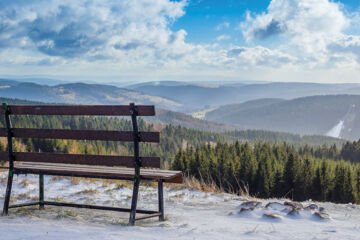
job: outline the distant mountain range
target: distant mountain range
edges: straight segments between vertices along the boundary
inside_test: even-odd
[[[49,78],[45,78],[27,77],[20,77],[15,79],[11,78],[6,78],[0,77],[0,81],[14,81],[19,83],[20,82],[28,82],[45,85],[53,86],[54,85],[70,83],[67,81],[61,80]]]
[[[182,104],[173,101],[162,97],[141,93],[137,91],[129,89],[119,88],[111,85],[95,84],[75,83],[61,84],[53,86],[45,85],[29,82],[22,82],[4,79],[0,79],[0,96],[10,98],[16,98],[37,101],[57,103],[96,104],[129,104],[129,102],[134,102],[138,104],[154,104],[161,108],[174,109],[180,108]]]
[[[144,104],[154,104],[161,108],[186,113],[190,113],[214,108],[223,105],[239,103],[262,98],[275,98],[290,99],[307,96],[319,95],[342,94],[360,94],[360,84],[328,84],[306,83],[263,83],[253,84],[241,83],[203,84],[171,81],[139,83],[122,87],[104,84],[74,83],[63,83],[55,85],[45,84],[48,79],[36,79],[28,78],[25,80],[0,79],[0,96],[14,98],[18,98],[37,101],[89,104],[122,104],[130,102],[134,102]],[[53,84],[61,80],[52,80],[48,80]]]
[[[348,94],[360,94],[360,84],[329,84],[307,83],[284,83],[286,82],[276,83],[248,84],[241,83],[237,84],[225,84],[221,85],[207,84],[198,84],[175,82],[152,82],[129,86],[129,88],[148,94],[158,96],[169,99],[182,104],[182,108],[176,109],[185,112],[191,112],[215,107],[227,104],[244,102],[261,98],[275,98],[290,99],[308,96],[319,95]]]
[[[246,129],[260,129],[301,134],[317,134],[356,140],[360,137],[360,95],[328,95],[326,96],[315,96],[299,98],[291,100],[275,99],[260,99],[239,104],[233,104],[219,107],[218,109],[206,113],[205,119],[211,121],[227,124]]]
[[[0,79],[0,96],[4,97],[51,103],[86,104],[128,104],[132,102],[139,104],[148,104],[155,105],[157,109],[165,109],[158,111],[157,121],[163,123],[183,126],[195,129],[219,132],[230,131],[236,128],[247,129],[258,129],[307,135],[318,134],[355,140],[360,137],[360,112],[359,108],[360,100],[360,84],[328,84],[306,83],[262,83],[254,84],[240,83],[204,84],[168,81],[162,82],[149,82],[130,85],[124,88],[103,84],[73,83],[59,84],[53,86],[31,82],[24,82],[7,79]],[[183,113],[194,113],[194,116],[205,116],[205,121],[197,119]]]
[[[167,110],[157,109],[155,118],[153,117],[149,118],[145,117],[145,121],[151,122],[155,124],[155,129],[159,130],[164,129],[165,126],[170,124],[176,127],[168,127],[166,131],[171,131],[166,133],[169,137],[174,134],[172,141],[184,141],[184,139],[189,138],[196,140],[191,138],[204,139],[208,138],[211,141],[217,141],[214,139],[222,139],[222,141],[233,142],[237,140],[243,142],[247,141],[253,143],[260,141],[266,142],[272,144],[281,144],[284,142],[298,146],[310,145],[315,146],[320,146],[324,144],[330,145],[335,144],[339,147],[345,143],[345,140],[337,138],[317,135],[309,135],[301,136],[297,134],[259,130],[241,130],[224,124],[220,124],[194,118],[185,114]],[[5,102],[9,104],[32,105],[43,105],[48,103],[30,101],[18,99],[13,99],[0,97],[0,102]],[[15,126],[19,126],[17,120],[13,118]],[[4,124],[3,119],[0,118],[0,125]]]

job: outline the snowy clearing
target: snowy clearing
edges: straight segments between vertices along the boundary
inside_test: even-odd
[[[284,204],[287,200],[269,199],[265,200],[241,198],[235,195],[206,193],[181,188],[175,189],[164,188],[166,222],[160,222],[155,218],[137,222],[135,227],[126,226],[130,214],[105,211],[45,206],[45,210],[40,211],[35,207],[22,208],[9,210],[9,216],[0,217],[0,239],[38,239],[120,239],[124,238],[139,239],[359,239],[360,229],[360,206],[349,204],[315,203],[310,201],[301,203],[302,206],[289,203]],[[126,207],[130,206],[132,191],[126,185],[99,181],[75,181],[68,178],[59,178],[45,177],[45,199],[78,203],[97,204],[109,206]],[[18,203],[37,199],[38,193],[38,176],[27,175],[14,176],[12,203]],[[140,190],[139,208],[156,209],[157,205],[157,189],[143,185]],[[0,176],[0,205],[3,205],[7,174],[3,172]]]

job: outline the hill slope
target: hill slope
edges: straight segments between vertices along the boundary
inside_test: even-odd
[[[179,108],[181,111],[188,112],[211,108],[216,106],[235,103],[238,103],[261,98],[277,98],[290,99],[308,96],[317,95],[344,94],[360,94],[360,84],[328,84],[306,83],[287,83],[283,82],[258,84],[209,84],[203,85],[190,83],[168,82],[161,82],[156,84],[152,83],[145,83],[132,86],[133,89],[152,95],[154,95],[170,99],[183,104],[183,108]]]
[[[327,96],[314,96],[294,99],[292,100],[259,100],[238,104],[228,105],[207,113],[205,119],[208,120],[237,126],[242,128],[251,129],[261,129],[302,134],[311,134],[326,135],[354,140],[360,137],[360,95],[329,95]]]
[[[160,107],[171,109],[181,107],[181,104],[175,102],[161,97],[141,93],[137,91],[117,87],[109,85],[77,83],[63,84],[53,86],[43,85],[27,82],[21,82],[9,80],[0,80],[0,96],[10,98],[17,98],[35,101],[58,103],[81,104],[129,104],[129,102],[134,102],[140,104],[154,104]]]
[[[214,85],[202,85],[188,84],[186,85],[145,85],[134,88],[135,90],[143,92],[149,94],[159,96],[170,99],[183,104],[185,106],[180,110],[187,112],[196,110],[203,107],[231,103],[234,99],[238,92],[238,88],[224,86]]]
[[[232,131],[236,129],[235,127],[224,124],[198,119],[186,114],[178,112],[161,109],[156,109],[156,117],[147,118],[145,119],[155,123],[170,124],[176,126],[180,126],[192,129],[207,131],[218,132]]]

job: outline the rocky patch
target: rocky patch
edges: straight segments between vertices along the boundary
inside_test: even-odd
[[[317,204],[311,203],[307,205],[296,202],[290,201],[259,202],[261,201],[246,201],[240,204],[240,209],[238,214],[251,213],[251,216],[256,216],[269,219],[281,220],[285,218],[314,218],[320,220],[328,220],[332,218],[328,215],[323,207],[319,207]],[[245,217],[245,215],[242,216]]]

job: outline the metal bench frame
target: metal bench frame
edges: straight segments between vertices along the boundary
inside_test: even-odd
[[[153,106],[137,106],[133,103],[128,106],[57,106],[59,105],[45,106],[10,106],[3,102],[3,108],[2,112],[5,117],[6,129],[0,129],[0,136],[7,137],[8,147],[7,152],[0,152],[2,159],[7,155],[9,164],[9,171],[3,210],[3,215],[8,215],[8,208],[14,208],[38,205],[39,209],[43,209],[45,205],[61,206],[93,209],[117,211],[122,212],[130,212],[129,225],[134,225],[136,220],[139,220],[158,216],[160,221],[164,221],[163,180],[160,175],[158,179],[152,179],[158,182],[158,210],[145,210],[137,209],[139,187],[141,179],[140,170],[142,166],[142,159],[139,152],[139,141],[158,142],[159,137],[158,132],[155,136],[146,136],[153,139],[144,139],[138,129],[137,116],[152,116],[156,114]],[[50,174],[20,170],[14,167],[14,161],[31,161],[24,158],[15,159],[16,153],[13,152],[13,138],[16,131],[12,127],[10,117],[11,114],[26,115],[24,114],[35,115],[102,115],[131,116],[133,130],[131,138],[133,140],[134,148],[133,164],[134,170],[134,179],[121,177],[105,176],[101,177],[92,175],[56,174]],[[109,179],[130,180],[134,180],[131,209],[112,207],[91,205],[48,201],[44,201],[44,175],[52,175],[76,177],[83,177]],[[30,174],[34,173],[39,175],[39,201],[35,202],[25,203],[13,205],[9,205],[14,174]],[[29,138],[33,137],[36,138],[36,133],[30,133]],[[144,214],[146,215],[136,218],[136,213]],[[109,109],[106,112],[100,110],[104,107]],[[83,110],[85,111],[76,111],[77,107]],[[106,136],[102,136],[101,140],[106,140]],[[43,159],[38,162],[50,162]],[[46,133],[40,138],[47,138]],[[180,178],[176,182],[182,181],[182,174]],[[112,112],[111,107],[118,110]],[[150,161],[156,158],[150,158],[146,159]],[[157,158],[158,162],[160,168],[160,159]],[[147,164],[147,166],[154,166],[154,164]],[[100,111],[94,111],[97,107]],[[76,138],[68,138],[71,139],[78,139]],[[61,137],[56,138],[61,139]]]

